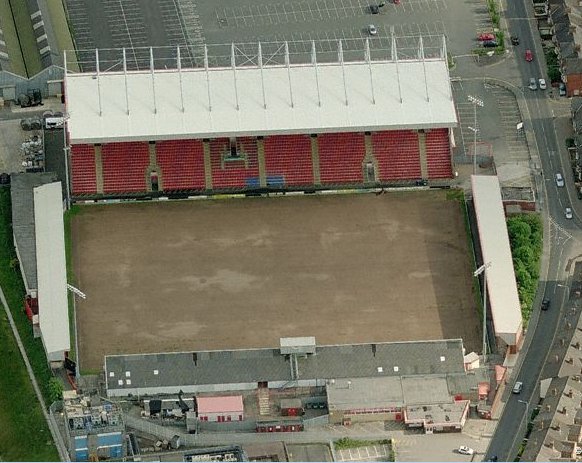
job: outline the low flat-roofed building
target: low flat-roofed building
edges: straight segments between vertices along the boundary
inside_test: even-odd
[[[218,396],[200,397],[201,396],[196,397],[198,420],[203,421],[219,422],[242,421],[244,418],[244,409],[243,400],[241,395],[237,395],[235,396]]]
[[[407,376],[401,378],[404,402],[407,406],[421,404],[428,404],[447,403],[451,401],[451,395],[449,389],[447,380],[445,376]]]
[[[458,432],[462,431],[464,425],[468,414],[470,402],[465,399],[460,401],[454,401],[447,403],[407,406],[404,411],[404,422],[409,427],[423,428],[428,435],[435,432]]]

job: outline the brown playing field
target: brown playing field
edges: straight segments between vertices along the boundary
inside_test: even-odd
[[[74,269],[78,285],[88,296],[77,305],[81,369],[100,369],[105,354],[262,347],[277,347],[281,336],[315,336],[318,344],[326,344],[464,338],[466,349],[478,349],[479,325],[471,284],[471,261],[460,203],[446,198],[444,191],[289,197],[144,203],[83,207],[72,223]]]

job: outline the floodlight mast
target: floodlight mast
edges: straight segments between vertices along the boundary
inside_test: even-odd
[[[477,129],[478,131],[477,124],[477,106],[483,107],[484,105],[482,100],[472,95],[468,95],[468,100],[473,104],[474,108],[474,129],[473,127],[474,137],[473,170],[473,175],[476,175],[477,165],[476,161],[477,151]]]
[[[475,278],[484,272],[483,283],[483,347],[482,345],[483,353],[483,360],[485,364],[487,349],[487,345],[486,341],[487,337],[486,312],[487,296],[487,270],[492,266],[491,261],[479,267],[474,273]]]

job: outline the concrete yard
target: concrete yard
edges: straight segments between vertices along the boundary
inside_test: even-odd
[[[87,299],[76,304],[81,370],[98,370],[105,354],[267,347],[276,347],[283,336],[315,336],[318,344],[332,344],[437,339],[462,337],[468,352],[479,346],[479,323],[472,289],[471,260],[460,201],[447,200],[445,190],[375,194],[312,196],[120,204],[82,207],[72,220],[73,262],[77,285],[87,294]]]

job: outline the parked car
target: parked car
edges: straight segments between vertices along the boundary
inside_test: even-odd
[[[547,86],[545,79],[541,78],[538,80],[539,86],[539,88],[542,90],[546,90]]]
[[[495,35],[492,33],[482,33],[478,35],[478,40],[481,41],[492,41],[496,39]]]
[[[559,86],[559,96],[566,96],[567,92],[566,91],[566,85],[564,83],[560,83]]]
[[[570,207],[566,207],[565,210],[565,215],[566,219],[572,219],[573,217],[572,209]]]
[[[484,47],[489,48],[493,48],[498,46],[498,42],[494,40],[490,40],[482,42],[483,46]]]
[[[577,196],[579,200],[582,200],[582,187],[578,187],[580,188],[577,188]]]
[[[551,302],[550,299],[546,298],[544,298],[541,305],[541,310],[545,311],[549,309],[550,307]]]
[[[460,446],[458,449],[458,453],[465,455],[472,455],[474,454],[474,450],[471,448],[467,446]]]
[[[520,41],[518,36],[511,36],[510,41],[511,39],[511,44],[515,46],[519,45]]]
[[[576,448],[576,455],[578,456],[582,455],[582,447],[581,447],[577,445]]]
[[[556,173],[555,175],[555,179],[557,187],[564,187],[565,184],[564,181],[563,177],[561,173]]]
[[[517,381],[514,385],[512,392],[514,394],[520,394],[523,388],[523,384],[521,381]]]
[[[529,49],[528,48],[525,52],[525,59],[528,63],[529,62],[533,61],[533,54],[531,50]]]
[[[401,0],[393,0],[393,2],[395,5],[399,5],[401,2]]]
[[[379,9],[378,5],[370,5],[369,8],[370,13],[373,14],[379,14]]]
[[[377,35],[377,27],[376,29],[375,25],[371,24],[372,25],[369,25],[367,30],[370,35],[375,36]]]
[[[537,83],[536,79],[532,77],[529,81],[529,85],[528,87],[529,89],[534,91],[537,90]]]

